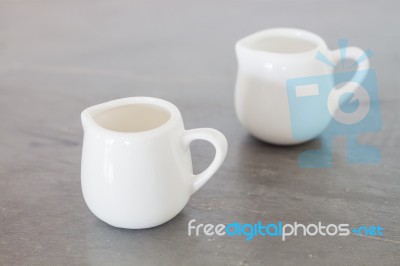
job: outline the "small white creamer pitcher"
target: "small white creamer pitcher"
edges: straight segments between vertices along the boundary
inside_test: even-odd
[[[235,93],[235,102],[236,112],[240,122],[251,134],[260,139],[270,143],[287,145],[301,143],[312,139],[322,133],[329,124],[333,115],[339,108],[338,98],[345,93],[350,93],[356,90],[358,85],[366,76],[367,71],[358,71],[368,69],[369,63],[367,59],[357,64],[357,70],[352,78],[345,80],[343,88],[330,90],[329,97],[320,97],[302,106],[296,110],[296,121],[291,120],[291,117],[287,87],[287,82],[292,79],[306,77],[313,77],[318,82],[320,75],[324,80],[325,87],[335,87],[334,81],[330,77],[335,69],[315,59],[318,52],[326,56],[330,62],[337,63],[344,59],[339,50],[330,51],[322,38],[315,34],[304,30],[289,28],[275,28],[254,33],[238,41],[235,48],[238,61],[238,69]],[[357,61],[365,52],[355,47],[347,47],[345,58]],[[310,93],[316,95],[318,94],[318,83],[308,88]],[[312,114],[328,110],[332,114],[316,116]],[[293,133],[293,121],[297,125],[295,137]],[[299,91],[297,96],[301,97],[303,92]]]
[[[152,227],[159,225],[171,219],[181,211],[188,201],[190,196],[195,192],[218,170],[225,158],[227,150],[227,142],[224,136],[217,130],[208,128],[185,130],[180,112],[174,105],[161,99],[146,97],[133,97],[111,101],[88,108],[82,112],[81,116],[84,132],[81,173],[82,189],[85,201],[92,212],[99,218],[110,225],[123,228],[136,229]],[[191,156],[189,146],[190,142],[199,139],[206,140],[214,145],[216,152],[214,160],[205,171],[197,175],[193,175]]]

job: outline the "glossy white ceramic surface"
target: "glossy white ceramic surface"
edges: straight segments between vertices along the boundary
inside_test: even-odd
[[[257,32],[238,41],[235,46],[238,63],[238,69],[235,92],[235,106],[237,115],[242,125],[254,136],[264,141],[276,144],[290,145],[307,141],[316,137],[326,128],[330,121],[329,119],[309,127],[305,126],[305,137],[300,140],[292,138],[292,132],[286,86],[286,80],[293,78],[330,74],[334,68],[325,65],[314,58],[318,51],[326,55],[334,63],[341,61],[340,50],[330,51],[322,38],[313,33],[304,30],[289,28],[277,28]],[[365,52],[355,47],[347,47],[346,58],[356,60]],[[355,84],[349,83],[344,86],[346,90],[350,92],[358,89]],[[330,100],[327,104],[331,111],[338,108],[337,103]],[[369,65],[368,59],[358,65],[358,69],[367,69]],[[338,93],[333,89],[332,94]],[[338,97],[329,97],[333,100]],[[364,78],[356,77],[360,80]]]
[[[173,104],[160,99],[145,97],[134,97],[116,100],[91,107],[83,111],[81,116],[84,132],[81,173],[82,189],[85,201],[92,212],[103,221],[113,226],[134,229],[153,227],[161,224],[171,219],[183,209],[192,194],[198,190],[218,169],[224,160],[227,152],[227,142],[224,136],[217,130],[208,128],[185,130],[180,112]],[[215,148],[216,152],[214,160],[205,171],[197,175],[193,174],[192,164],[189,146],[190,142],[199,139],[209,141]]]

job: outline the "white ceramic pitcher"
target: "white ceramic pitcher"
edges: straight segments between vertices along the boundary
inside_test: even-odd
[[[200,188],[218,169],[224,160],[227,152],[227,142],[224,136],[217,130],[208,128],[185,130],[180,112],[173,104],[160,99],[145,97],[134,97],[116,100],[91,107],[83,111],[81,117],[84,130],[81,177],[83,195],[86,202],[91,211],[99,218],[109,224],[117,227],[135,229],[157,226],[171,219],[183,209],[192,194]],[[191,156],[189,146],[190,142],[197,139],[209,141],[215,148],[216,152],[214,160],[205,171],[197,175],[193,175]]]
[[[329,125],[332,115],[317,119],[300,115],[297,123],[301,123],[300,132],[296,132],[300,137],[294,139],[292,130],[288,97],[286,86],[289,79],[301,77],[324,75],[326,76],[333,73],[333,68],[322,63],[315,59],[317,52],[326,55],[328,59],[335,63],[343,60],[339,50],[330,51],[322,38],[315,34],[304,30],[289,28],[275,28],[254,33],[238,41],[235,48],[238,61],[238,69],[235,93],[235,102],[236,112],[240,122],[252,135],[264,141],[276,144],[295,144],[307,141],[316,137]],[[319,100],[312,106],[304,106],[301,111],[307,111],[308,114],[322,111],[321,107],[327,107],[332,114],[339,108],[338,98],[345,92],[354,92],[358,85],[364,78],[367,72],[357,71],[351,81],[358,82],[348,82],[340,89],[332,89],[328,98]],[[346,47],[346,58],[356,60],[365,52],[357,47]],[[368,69],[369,61],[365,60],[358,65],[357,70]],[[310,93],[317,93],[315,90]]]

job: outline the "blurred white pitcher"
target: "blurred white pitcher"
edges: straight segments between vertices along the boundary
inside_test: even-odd
[[[238,41],[235,48],[238,61],[238,70],[235,93],[235,102],[236,112],[240,122],[252,135],[267,142],[286,145],[304,142],[314,138],[323,132],[330,122],[333,116],[326,116],[322,119],[314,120],[310,117],[300,114],[300,121],[296,121],[302,125],[300,134],[302,138],[294,138],[292,134],[291,121],[286,83],[289,79],[303,77],[332,74],[334,69],[314,59],[318,51],[327,56],[328,60],[336,63],[342,60],[340,50],[330,51],[322,38],[315,34],[304,30],[288,28],[276,28],[257,32]],[[320,102],[312,106],[307,106],[303,109],[305,113],[319,112],[321,106],[327,107],[332,114],[339,109],[338,98],[345,92],[354,92],[357,88],[357,84],[364,79],[366,72],[358,71],[354,77],[340,89],[332,89],[329,99],[318,100],[326,102]],[[356,60],[365,52],[355,47],[347,47],[346,58]],[[358,70],[368,68],[370,62],[366,60],[358,64]]]
[[[195,192],[218,170],[225,158],[227,150],[227,142],[224,136],[217,130],[208,128],[185,130],[180,112],[173,104],[160,99],[145,97],[134,97],[116,100],[90,107],[83,111],[81,117],[84,130],[81,176],[82,189],[85,201],[92,212],[99,218],[109,224],[117,227],[135,229],[157,226],[169,220],[178,214],[184,207],[188,201],[190,196]],[[189,146],[190,142],[199,139],[205,140],[214,145],[216,152],[214,160],[205,171],[197,175],[193,175],[191,156]]]

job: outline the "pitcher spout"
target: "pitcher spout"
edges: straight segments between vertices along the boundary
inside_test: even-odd
[[[82,127],[84,131],[87,129],[88,124],[89,124],[91,119],[92,119],[91,115],[87,109],[85,109],[81,114],[81,119]]]
[[[81,121],[84,132],[87,128],[95,126],[99,126],[96,120],[96,116],[105,111],[113,107],[115,107],[115,104],[111,106],[110,105],[109,103],[105,103],[96,105],[91,107],[89,107],[82,111],[81,116]]]

